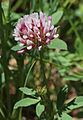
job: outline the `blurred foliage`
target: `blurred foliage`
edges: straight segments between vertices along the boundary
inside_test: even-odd
[[[50,53],[46,48],[45,57],[43,60],[46,64],[46,69],[45,69],[49,87],[50,95],[51,98],[55,106],[56,97],[58,93],[60,88],[65,84],[67,84],[69,88],[68,97],[67,95],[68,100],[70,100],[74,97],[79,96],[83,96],[83,0],[3,0],[1,1],[0,2],[0,119],[3,120],[16,120],[16,116],[17,116],[19,111],[18,109],[15,117],[12,112],[11,116],[11,112],[16,101],[20,100],[21,94],[18,89],[19,87],[23,87],[25,77],[30,66],[30,65],[33,61],[34,55],[33,57],[29,56],[27,56],[27,53],[18,55],[16,52],[11,50],[11,49],[16,43],[12,35],[13,33],[14,28],[18,20],[18,19],[27,14],[29,14],[33,12],[37,12],[42,11],[48,15],[46,16],[53,15],[58,11],[58,10],[63,12],[59,14],[62,14],[61,18],[57,24],[57,18],[55,18],[56,24],[55,22],[55,26],[60,26],[59,31],[58,29],[59,37],[59,38],[63,40],[67,43],[68,51],[60,50],[58,49],[54,50],[50,50]],[[33,68],[29,77],[27,87],[32,87],[35,89],[42,85],[42,80],[40,76],[41,71],[39,69],[40,67],[39,62],[38,60],[36,64]],[[28,109],[23,109],[23,116],[36,120],[37,119],[34,110],[35,105],[32,108]],[[81,107],[75,116],[79,119],[83,117],[83,110]],[[62,120],[64,120],[64,113],[62,115]],[[72,111],[70,114],[72,116],[74,116]],[[42,118],[40,118],[40,120],[45,120]],[[68,116],[65,112],[66,116]],[[71,120],[70,115],[69,117]]]

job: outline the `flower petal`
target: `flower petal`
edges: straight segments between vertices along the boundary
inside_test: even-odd
[[[17,51],[18,54],[24,53],[26,50],[25,49],[23,50]]]
[[[38,49],[40,51],[42,47],[43,46],[39,46]]]
[[[31,50],[32,48],[32,46],[28,46],[27,49],[27,50]]]

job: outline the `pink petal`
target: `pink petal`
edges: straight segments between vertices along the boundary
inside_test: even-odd
[[[52,16],[49,16],[48,19],[50,22],[52,20]]]
[[[46,15],[40,11],[40,19],[42,22],[46,21]]]
[[[39,46],[38,49],[40,51],[42,47],[43,46]]]
[[[25,49],[23,50],[17,51],[18,54],[24,53],[26,50]]]
[[[50,39],[49,38],[45,41],[44,45],[49,44],[50,43]]]
[[[25,45],[22,43],[20,43],[19,46],[22,47]]]
[[[53,30],[54,28],[53,24],[50,28],[50,30]]]

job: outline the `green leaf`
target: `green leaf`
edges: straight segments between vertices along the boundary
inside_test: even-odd
[[[38,117],[40,117],[45,108],[43,104],[42,106],[39,102],[36,106],[36,113]]]
[[[68,110],[72,110],[78,108],[83,107],[83,96],[78,96],[80,97],[75,98],[70,102],[67,104],[67,108]]]
[[[61,116],[61,120],[72,120],[72,117],[67,114],[63,112]]]
[[[25,94],[28,95],[32,95],[32,96],[36,94],[36,91],[28,88],[26,87],[23,87],[19,88],[20,90],[21,91]]]
[[[61,111],[63,106],[66,99],[66,98],[68,91],[68,86],[66,85],[64,85],[60,90],[57,97],[57,108],[60,112]]]
[[[67,46],[65,42],[64,41],[57,38],[58,39],[55,39],[51,40],[50,44],[46,46],[48,46],[48,48],[53,49],[58,49],[67,50]]]
[[[16,51],[18,51],[23,49],[27,46],[20,47],[19,45],[16,45],[12,47],[11,50]]]
[[[3,2],[1,2],[1,5],[4,11],[5,18],[6,16],[7,18],[8,6],[8,1],[5,1],[5,3]]]
[[[58,23],[61,18],[63,14],[63,11],[57,11],[56,13],[52,14],[52,25],[54,25]]]
[[[2,80],[1,83],[4,84],[5,84],[5,76],[4,71],[1,75]]]
[[[83,56],[83,51],[82,53],[83,47],[83,41],[81,41],[78,37],[75,41],[75,44],[74,45],[76,50],[79,54]]]
[[[83,76],[77,75],[69,75],[71,76],[66,76],[62,79],[64,80],[77,81],[83,79]]]
[[[10,15],[11,19],[11,20],[15,20],[20,18],[24,15],[21,13],[19,13],[11,12],[11,17]]]
[[[70,66],[71,64],[70,64],[70,61],[66,58],[60,55],[57,55],[57,58],[56,59],[57,59],[57,61],[59,61],[63,66]],[[56,57],[56,56],[55,57]]]
[[[0,109],[0,113],[4,118],[5,116],[1,108]]]
[[[29,98],[25,98],[19,101],[15,104],[14,109],[17,109],[19,107],[26,107],[37,103],[41,100],[37,99]]]

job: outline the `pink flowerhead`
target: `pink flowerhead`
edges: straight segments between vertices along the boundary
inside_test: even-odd
[[[41,50],[43,45],[46,45],[50,43],[50,39],[51,40],[58,37],[60,35],[56,34],[57,28],[56,26],[55,29],[53,25],[51,25],[51,23],[52,17],[50,16],[49,15],[48,20],[46,20],[47,18],[45,14],[41,12],[40,13],[40,18],[38,18],[38,13],[33,13],[29,15],[25,15],[23,18],[19,19],[19,20],[14,30],[14,34],[13,35],[15,38],[15,40],[20,42],[19,46],[25,46],[27,47],[23,49],[25,50],[18,51],[19,54],[32,49],[33,47],[37,47],[39,51],[40,50]]]

